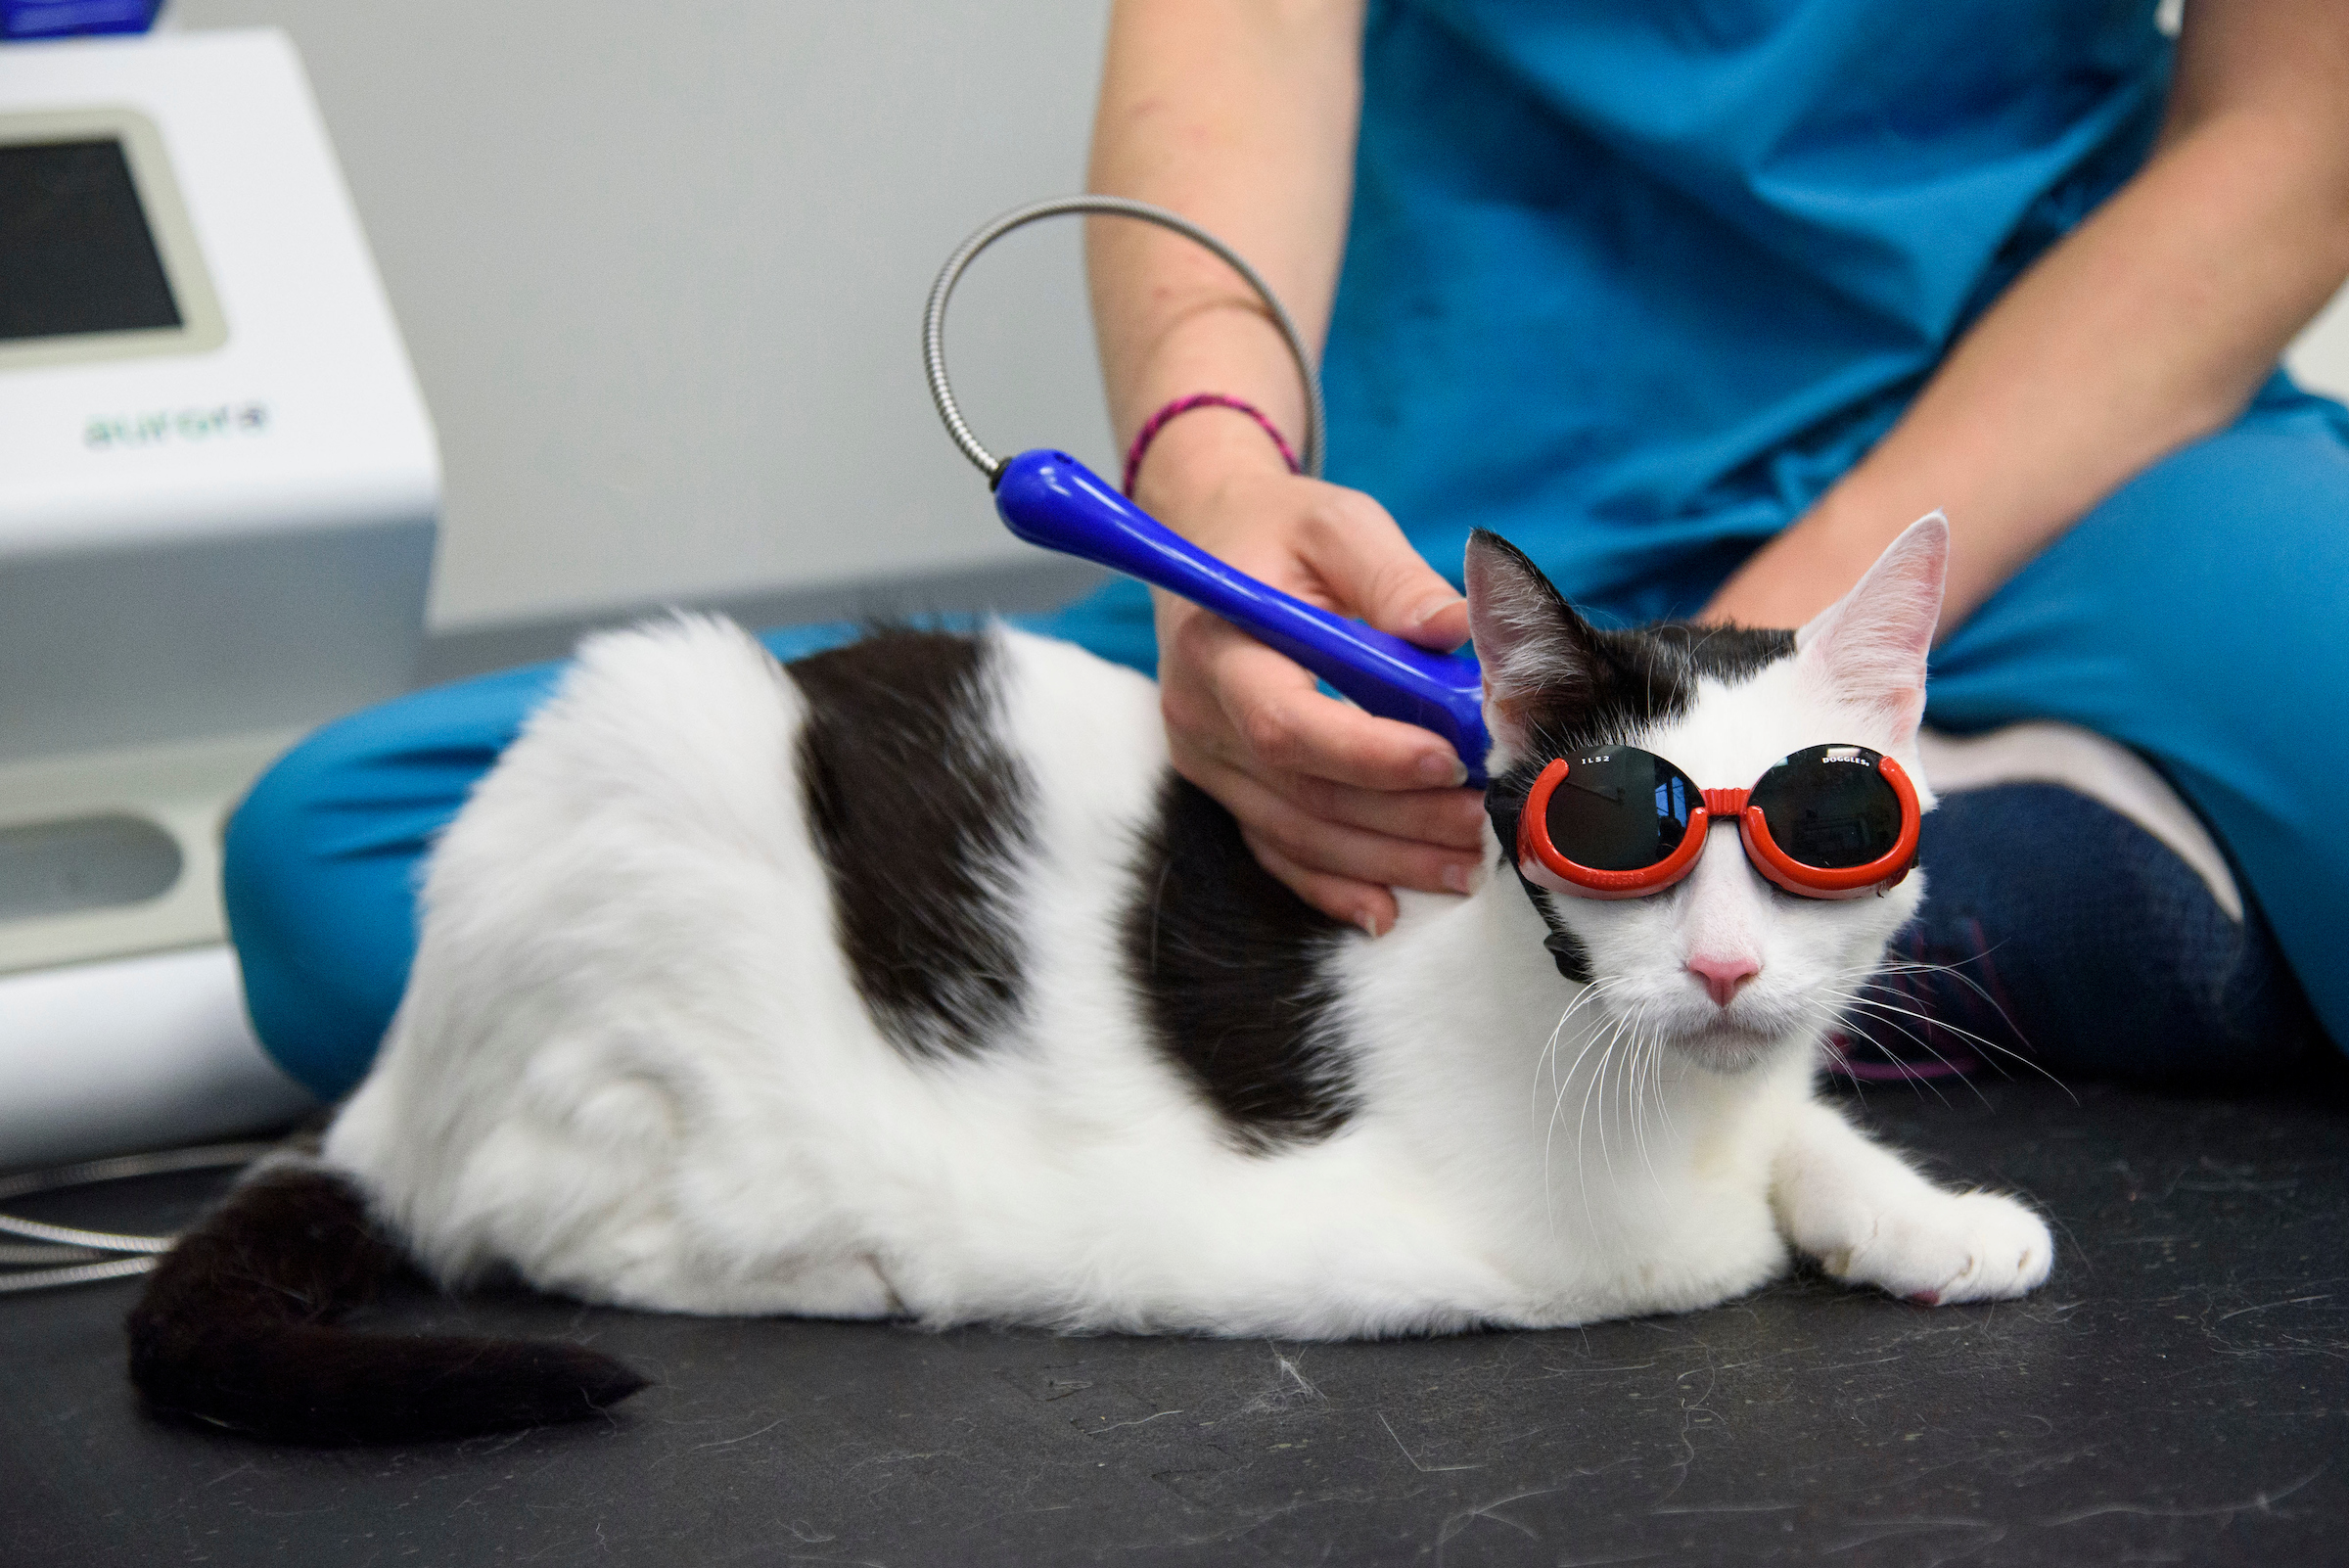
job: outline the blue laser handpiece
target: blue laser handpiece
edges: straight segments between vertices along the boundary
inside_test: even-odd
[[[1462,758],[1471,784],[1482,786],[1490,741],[1482,715],[1481,670],[1472,656],[1439,654],[1296,599],[1210,555],[1154,520],[1075,458],[1054,449],[1032,449],[1002,462],[993,484],[997,511],[1015,535],[1030,542],[1126,573],[1209,610],[1294,660],[1368,713],[1415,724],[1441,734]]]
[[[949,386],[944,353],[944,321],[952,290],[967,265],[995,239],[1039,219],[1078,214],[1139,219],[1186,236],[1222,259],[1258,293],[1295,360],[1306,390],[1302,472],[1318,477],[1321,468],[1323,408],[1312,355],[1295,323],[1266,280],[1222,240],[1177,213],[1128,197],[1085,195],[1041,201],[1002,214],[974,233],[950,255],[934,282],[922,320],[925,375],[939,414],[959,449],[990,480],[1002,520],[1024,540],[1118,570],[1207,609],[1297,662],[1368,713],[1424,727],[1444,737],[1463,760],[1469,784],[1483,786],[1490,738],[1483,720],[1481,669],[1471,655],[1441,655],[1301,601],[1220,561],[1164,527],[1066,452],[1038,448],[1000,461],[980,442],[963,418]]]

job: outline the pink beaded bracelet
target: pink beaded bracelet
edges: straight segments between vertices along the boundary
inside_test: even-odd
[[[1160,431],[1175,417],[1198,408],[1221,407],[1243,413],[1254,419],[1274,443],[1291,474],[1303,473],[1301,466],[1287,439],[1266,414],[1247,401],[1221,393],[1205,392],[1176,397],[1155,411],[1136,433],[1125,458],[1121,490],[1130,498],[1142,458]]]

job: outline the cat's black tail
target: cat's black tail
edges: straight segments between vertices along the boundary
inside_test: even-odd
[[[399,1253],[371,1226],[360,1193],[345,1177],[317,1167],[289,1165],[252,1178],[163,1257],[127,1323],[131,1381],[161,1410],[281,1441],[317,1444],[378,1443],[451,1437],[583,1418],[646,1386],[646,1379],[608,1356],[569,1344],[450,1337],[397,1337],[338,1328],[337,1318],[372,1298],[400,1266]]]

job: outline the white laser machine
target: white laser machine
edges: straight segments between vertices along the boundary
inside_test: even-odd
[[[259,1126],[307,1102],[250,1038],[217,893],[221,824],[258,771],[307,726],[404,689],[415,670],[438,503],[439,464],[428,416],[299,59],[282,32],[246,30],[0,46],[0,1169],[190,1139]]]

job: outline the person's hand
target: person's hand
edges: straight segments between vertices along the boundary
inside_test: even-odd
[[[1392,887],[1465,894],[1480,876],[1484,822],[1481,793],[1460,787],[1466,771],[1446,740],[1418,726],[1371,715],[1320,693],[1311,673],[1229,623],[1170,594],[1155,593],[1162,701],[1174,768],[1232,811],[1260,863],[1307,902],[1378,936],[1397,918]],[[1255,465],[1230,467],[1174,504],[1144,488],[1141,499],[1201,547],[1277,588],[1432,649],[1451,650],[1467,637],[1466,602],[1414,552],[1382,507],[1362,493]]]

